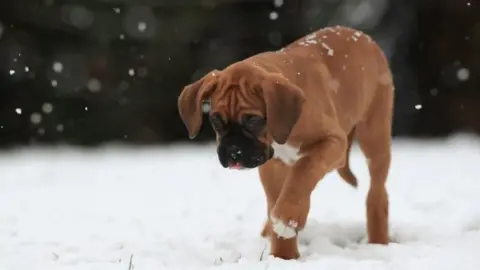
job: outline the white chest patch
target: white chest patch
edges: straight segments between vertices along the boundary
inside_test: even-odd
[[[275,142],[271,145],[274,150],[274,154],[273,158],[277,158],[281,160],[284,163],[288,165],[292,165],[296,163],[299,159],[303,157],[304,155],[299,154],[299,148],[294,147],[287,144],[285,144],[281,145]]]

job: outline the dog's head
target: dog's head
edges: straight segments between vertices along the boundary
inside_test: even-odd
[[[301,90],[281,75],[269,73],[258,67],[240,62],[226,68],[222,71],[213,70],[199,80],[185,87],[179,96],[178,103],[179,114],[185,125],[192,140],[197,134],[202,124],[202,102],[209,99],[211,108],[209,114],[210,124],[216,133],[218,158],[223,167],[237,169],[258,167],[273,157],[272,141],[283,145],[287,140],[300,115],[305,98]]]

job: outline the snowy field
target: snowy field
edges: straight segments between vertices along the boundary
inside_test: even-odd
[[[195,147],[177,146],[147,150],[118,149],[112,147],[90,152],[65,149],[8,152],[0,155],[0,270],[158,270],[235,269],[257,270],[313,269],[332,270],[338,269],[363,270],[389,269],[404,270],[480,270],[480,142],[468,137],[456,137],[445,141],[427,142],[396,141],[394,145],[393,162],[388,186],[391,203],[391,233],[394,243],[388,246],[369,245],[365,243],[365,196],[369,184],[366,164],[357,147],[353,149],[352,167],[360,182],[359,190],[355,190],[340,180],[336,173],[329,174],[318,186],[313,198],[311,212],[307,226],[300,236],[302,258],[298,261],[285,261],[268,257],[269,248],[266,240],[259,237],[266,215],[263,191],[255,170],[239,172],[222,169],[218,162],[213,145]]]

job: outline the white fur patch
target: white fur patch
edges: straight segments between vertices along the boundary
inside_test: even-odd
[[[271,217],[272,228],[274,232],[279,236],[277,237],[281,237],[285,239],[290,239],[296,236],[297,234],[296,229],[298,226],[298,222],[291,220],[288,223],[288,225],[283,222],[275,217]]]
[[[274,154],[273,158],[277,158],[281,160],[284,163],[288,165],[292,165],[296,163],[299,159],[303,157],[304,155],[299,154],[299,148],[293,147],[287,144],[285,144],[281,145],[275,142],[271,145],[274,150]]]

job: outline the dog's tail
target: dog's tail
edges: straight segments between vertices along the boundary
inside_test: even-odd
[[[347,144],[345,165],[337,170],[339,174],[347,183],[356,188],[358,185],[357,179],[351,170],[349,164],[349,158],[351,149],[355,135],[355,129],[354,127],[350,133],[349,132],[348,139],[348,144]]]

